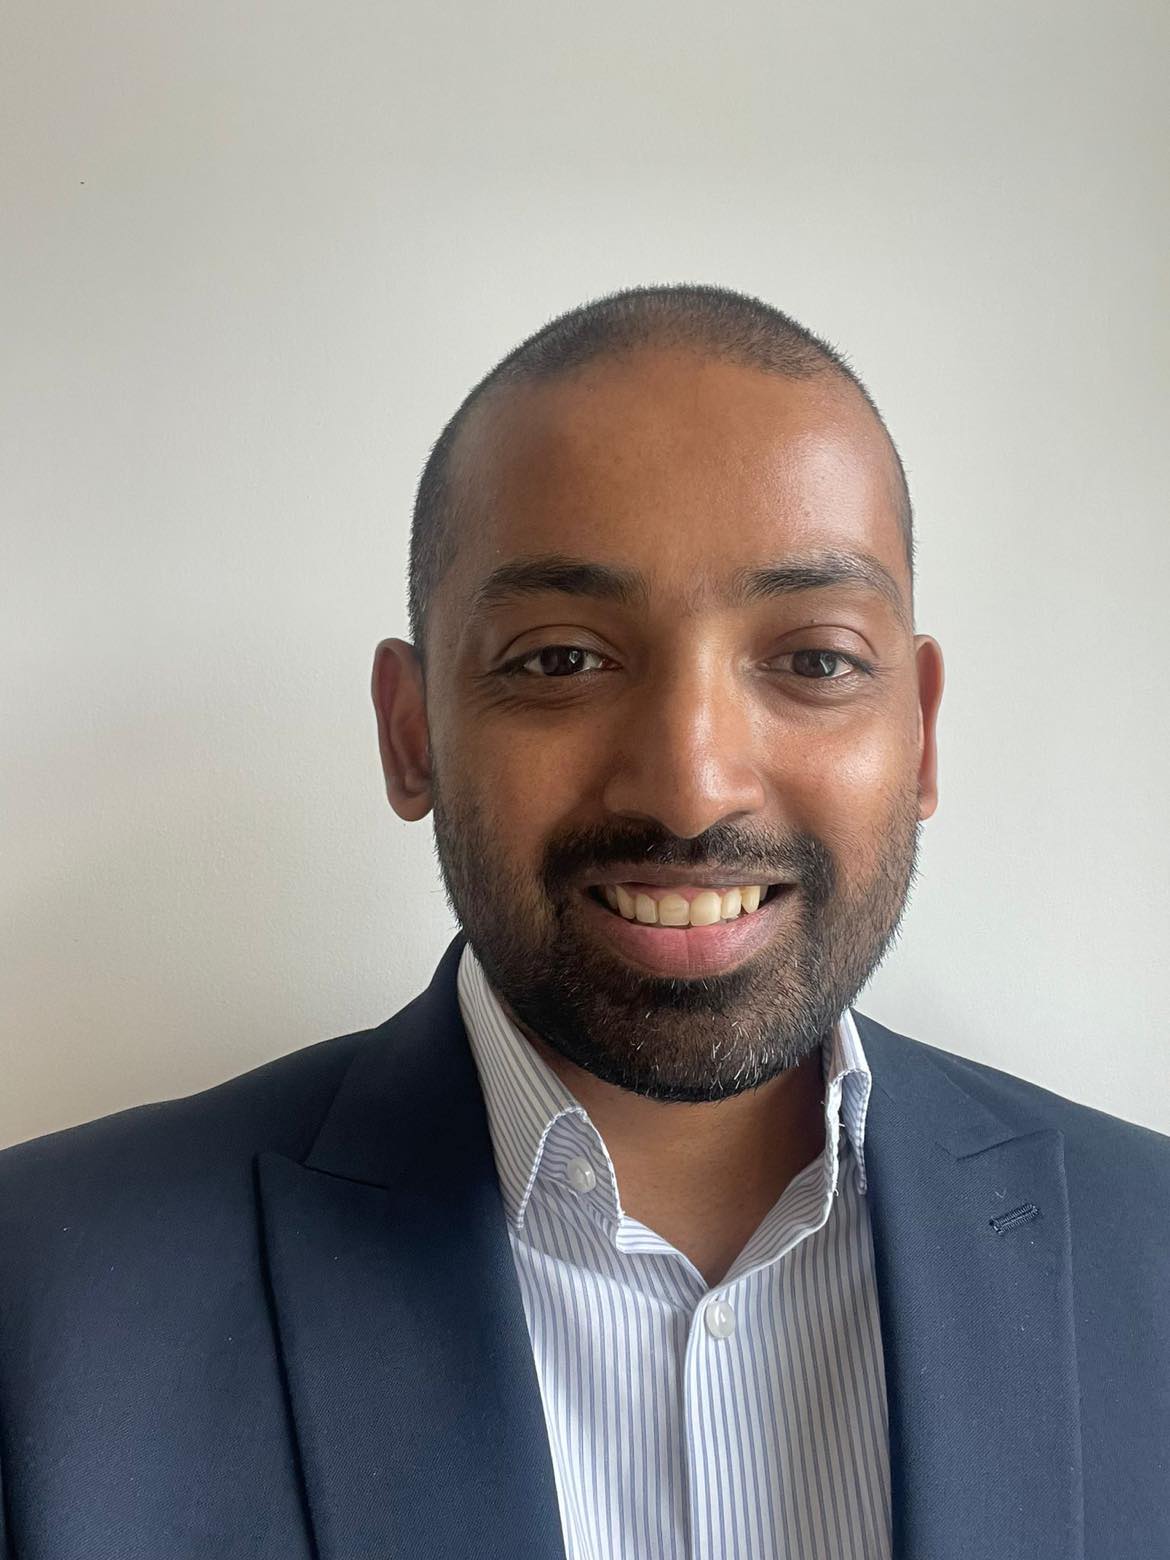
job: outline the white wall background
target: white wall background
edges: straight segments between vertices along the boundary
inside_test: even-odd
[[[0,1143],[212,1083],[313,1040],[379,1021],[417,991],[451,932],[425,826],[403,826],[383,802],[366,678],[375,641],[405,628],[404,565],[412,488],[430,443],[470,382],[549,315],[615,286],[655,280],[710,279],[761,293],[845,347],[873,387],[909,464],[920,526],[919,625],[942,639],[950,673],[942,727],[942,797],[903,941],[860,1005],[887,1023],[1128,1118],[1170,1130],[1165,983],[1170,925],[1168,539],[1168,11],[1162,0],[844,0],[714,7],[698,0],[427,5],[17,0],[3,20],[2,494],[3,956],[0,978]]]

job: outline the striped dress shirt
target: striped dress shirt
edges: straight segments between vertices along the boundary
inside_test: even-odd
[[[568,1560],[889,1560],[891,1551],[887,1413],[871,1235],[865,1192],[864,1129],[871,1077],[851,1013],[846,1012],[824,1047],[826,1141],[824,1151],[791,1182],[714,1291],[678,1249],[623,1211],[612,1160],[590,1117],[508,1018],[468,944],[458,970],[458,997],[484,1095],[500,1186],[543,1402]]]

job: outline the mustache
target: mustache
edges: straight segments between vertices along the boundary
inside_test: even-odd
[[[838,883],[835,859],[823,841],[809,833],[782,835],[769,831],[746,832],[728,823],[718,823],[699,835],[684,839],[653,825],[626,825],[577,829],[549,843],[544,855],[543,880],[551,897],[571,886],[587,873],[602,872],[615,865],[644,862],[648,865],[676,869],[690,868],[716,874],[731,882],[752,876],[792,880],[798,884],[813,908],[828,902]]]

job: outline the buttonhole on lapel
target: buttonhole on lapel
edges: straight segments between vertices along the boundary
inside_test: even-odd
[[[1001,1216],[990,1218],[989,1223],[996,1233],[1001,1235],[1020,1225],[1030,1221],[1039,1215],[1039,1210],[1037,1206],[1029,1202]]]

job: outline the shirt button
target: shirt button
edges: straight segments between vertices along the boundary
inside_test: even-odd
[[[596,1175],[588,1160],[582,1157],[575,1157],[568,1162],[566,1169],[567,1177],[572,1188],[579,1193],[587,1193],[593,1190],[596,1184]]]
[[[736,1318],[734,1310],[725,1300],[717,1299],[707,1305],[704,1315],[705,1326],[710,1334],[718,1340],[728,1337],[734,1332],[736,1325]]]

